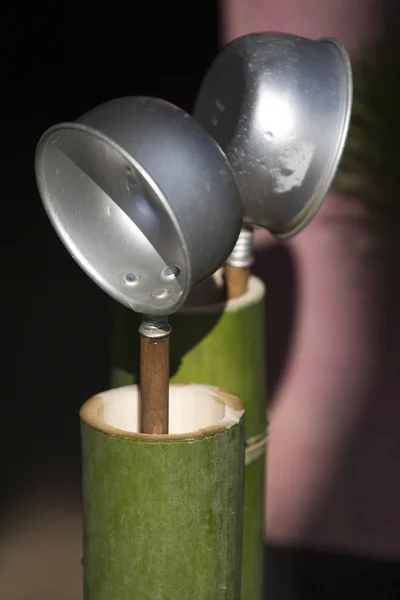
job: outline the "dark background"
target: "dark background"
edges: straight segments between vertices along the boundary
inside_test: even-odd
[[[73,120],[90,108],[114,97],[129,95],[148,95],[162,97],[190,111],[202,77],[217,51],[217,7],[215,2],[203,2],[200,11],[176,1],[170,8],[164,3],[117,2],[102,5],[72,2],[43,10],[22,6],[3,15],[1,47],[2,67],[0,72],[1,126],[2,235],[1,240],[2,270],[1,287],[2,304],[3,380],[8,423],[0,437],[0,462],[13,445],[13,460],[6,459],[1,466],[8,475],[3,480],[9,491],[0,495],[5,504],[13,501],[13,492],[20,493],[26,476],[43,477],[43,471],[54,463],[59,468],[76,470],[79,466],[78,408],[90,395],[108,386],[108,355],[109,299],[81,271],[59,241],[46,216],[37,191],[34,174],[34,154],[37,141],[47,127],[61,121]]]
[[[123,95],[149,95],[164,98],[190,111],[202,77],[217,51],[217,3],[204,1],[198,10],[194,4],[181,2],[95,2],[73,1],[37,5],[21,2],[0,9],[0,69],[1,275],[1,373],[2,377],[0,439],[0,598],[6,600],[75,600],[80,592],[80,583],[71,585],[71,579],[81,578],[79,406],[91,395],[108,387],[110,300],[78,267],[58,239],[45,214],[36,187],[34,172],[35,147],[41,134],[53,123],[72,120],[101,102]]]
[[[42,132],[54,123],[75,118],[98,103],[123,95],[150,95],[162,97],[190,111],[202,77],[218,49],[218,3],[204,0],[200,4],[178,1],[171,3],[114,2],[101,4],[71,2],[40,7],[23,3],[1,10],[0,114],[1,118],[1,298],[2,384],[0,444],[0,544],[5,550],[0,556],[0,589],[7,589],[7,578],[24,578],[27,564],[33,557],[16,550],[15,571],[1,569],[1,562],[16,545],[12,541],[14,523],[33,506],[59,506],[58,520],[63,519],[64,503],[60,499],[70,495],[79,503],[80,470],[79,407],[87,398],[108,386],[110,301],[77,266],[59,241],[45,215],[36,188],[33,169],[35,146]],[[376,598],[380,600],[400,597],[396,566],[365,559],[270,546],[266,551],[269,599],[290,600],[308,598]],[[50,537],[36,575],[47,580],[51,575],[47,569],[49,556],[64,542]],[[28,583],[11,596],[0,594],[6,600],[48,600],[43,592],[27,589]],[[53,588],[61,599],[62,577],[59,572]],[[68,573],[76,571],[68,563],[73,554],[62,563]],[[39,521],[39,509],[34,508],[31,519]],[[29,532],[21,547],[30,543]]]

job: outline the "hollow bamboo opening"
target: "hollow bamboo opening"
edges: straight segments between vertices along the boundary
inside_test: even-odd
[[[184,314],[188,314],[218,312],[234,310],[238,310],[263,299],[265,295],[265,287],[262,281],[256,276],[250,275],[247,284],[247,290],[241,295],[235,298],[227,299],[225,295],[225,289],[223,275],[223,271],[219,270],[201,286],[195,289],[189,297],[183,308],[180,309],[179,313]]]
[[[133,439],[159,441],[199,438],[221,431],[236,424],[243,417],[244,408],[238,397],[214,386],[175,383],[170,385],[169,426],[169,433],[156,435],[139,433],[140,423],[140,400],[138,386],[134,385],[108,390],[93,397],[85,403],[80,412],[81,419],[88,425],[95,429],[111,435]]]

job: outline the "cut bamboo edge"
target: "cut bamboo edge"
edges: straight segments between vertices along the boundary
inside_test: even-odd
[[[80,418],[86,425],[109,435],[136,440],[145,440],[154,442],[174,440],[186,440],[200,438],[220,432],[238,423],[244,417],[244,406],[238,397],[217,387],[182,383],[171,383],[169,387],[169,412],[168,427],[169,433],[157,435],[139,432],[141,406],[139,386],[131,385],[111,389],[96,395],[89,399],[82,407],[80,411]]]
[[[194,290],[188,301],[173,318],[180,315],[189,315],[207,313],[220,313],[224,312],[228,313],[234,311],[242,310],[250,305],[257,304],[264,301],[266,293],[265,286],[261,280],[250,273],[247,279],[244,292],[239,295],[234,297],[224,296],[225,274],[227,268],[238,270],[249,270],[239,267],[234,267],[226,264],[223,269],[218,270],[210,279],[213,283],[213,287],[212,291],[207,291],[205,296],[202,295],[201,290]]]
[[[198,600],[240,600],[244,478],[244,408],[238,397],[212,386],[173,383],[170,387],[169,434],[152,435],[139,432],[140,420],[139,391],[136,385],[106,391],[88,400],[80,410],[82,443],[84,524],[84,600],[102,600],[110,598],[121,600],[166,600],[178,598],[192,598]]]

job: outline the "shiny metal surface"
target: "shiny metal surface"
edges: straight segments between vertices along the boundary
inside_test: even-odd
[[[59,236],[77,262],[96,283],[115,299],[136,311],[152,315],[165,315],[175,311],[182,305],[192,287],[202,281],[220,267],[232,250],[239,234],[242,217],[241,200],[232,170],[224,154],[209,133],[186,113],[168,102],[146,97],[128,97],[110,101],[95,108],[72,123],[62,123],[50,128],[39,141],[36,156],[36,173],[39,190],[48,215]]]
[[[247,224],[267,228],[278,238],[288,238],[299,232],[315,215],[330,187],[341,157],[348,131],[352,100],[352,78],[350,62],[347,53],[339,43],[333,40],[314,41],[288,34],[274,33],[257,33],[241,37],[228,44],[217,57],[205,77],[196,102],[194,116],[214,137],[226,153],[236,175],[244,208],[244,220]]]
[[[168,320],[168,316],[163,315],[159,316],[149,315],[142,315],[142,321],[138,329],[139,333],[145,337],[155,339],[162,339],[169,336],[171,334],[172,328]]]
[[[250,227],[243,226],[240,232],[238,239],[232,252],[228,258],[226,263],[234,267],[245,268],[249,268],[254,264],[253,241],[253,229]]]

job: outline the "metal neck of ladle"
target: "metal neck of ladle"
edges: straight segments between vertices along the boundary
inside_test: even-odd
[[[141,324],[139,328],[139,333],[143,336],[149,338],[156,339],[160,339],[168,337],[171,333],[172,328],[168,321],[168,316],[162,315],[143,315]]]
[[[253,242],[254,230],[251,228],[243,226],[241,230],[237,241],[233,250],[226,263],[231,266],[241,268],[250,268],[254,262]]]

